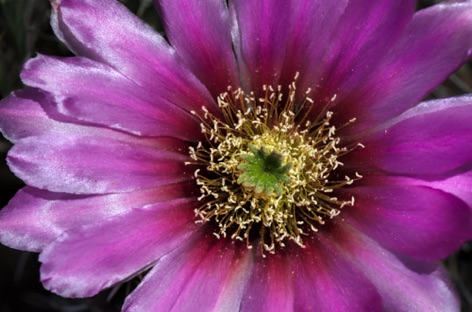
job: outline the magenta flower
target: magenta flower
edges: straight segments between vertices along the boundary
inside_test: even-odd
[[[277,0],[194,1],[156,0],[170,44],[114,0],[52,0],[54,32],[77,56],[65,58],[40,55],[27,62],[21,78],[27,87],[8,96],[0,105],[0,130],[15,144],[8,155],[9,168],[27,184],[0,213],[0,242],[11,247],[40,253],[42,283],[47,289],[67,297],[88,297],[150,269],[143,281],[124,303],[126,311],[459,311],[459,301],[438,262],[472,238],[472,96],[417,103],[472,55],[472,1],[452,1],[414,13],[415,1],[319,0],[299,1]]]

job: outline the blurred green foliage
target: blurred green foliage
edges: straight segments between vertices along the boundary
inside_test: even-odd
[[[19,72],[26,60],[32,57],[37,53],[65,56],[71,54],[67,49],[55,36],[49,24],[50,8],[49,0],[0,0],[0,97],[4,97],[14,90],[22,87]],[[122,0],[123,3],[133,12],[157,30],[162,32],[162,26],[159,20],[156,16],[152,0]]]
[[[21,86],[18,76],[18,72],[25,60],[29,58],[33,52],[37,41],[43,30],[44,20],[48,20],[48,3],[42,1],[20,0],[0,0],[0,92],[2,96],[7,95],[11,90]]]

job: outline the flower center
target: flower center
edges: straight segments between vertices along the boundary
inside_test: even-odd
[[[269,153],[265,147],[257,148],[253,146],[249,146],[252,153],[242,155],[243,162],[236,167],[241,171],[237,181],[248,189],[254,188],[253,191],[257,194],[263,193],[269,197],[275,194],[280,196],[282,193],[283,182],[289,182],[290,178],[287,174],[291,166],[291,164],[282,165],[283,156],[275,151]]]
[[[338,159],[354,149],[339,146],[341,140],[335,136],[336,128],[330,125],[331,112],[324,113],[313,122],[308,120],[313,101],[309,97],[309,89],[301,102],[295,102],[295,83],[289,87],[288,97],[284,98],[280,86],[277,90],[264,86],[265,97],[256,99],[253,93],[247,94],[240,90],[229,90],[218,97],[218,105],[221,110],[221,116],[215,116],[203,107],[201,129],[207,140],[198,143],[197,148],[190,148],[191,164],[200,165],[195,174],[196,183],[200,188],[202,205],[195,210],[199,222],[212,222],[217,225],[214,233],[218,238],[223,237],[246,241],[248,248],[252,248],[256,241],[264,251],[274,253],[277,246],[284,247],[287,239],[304,248],[302,237],[318,231],[318,227],[339,214],[342,207],[354,204],[354,198],[342,199],[333,196],[334,190],[352,183],[361,176],[356,173],[355,179],[345,176],[341,179],[337,169],[343,165]]]

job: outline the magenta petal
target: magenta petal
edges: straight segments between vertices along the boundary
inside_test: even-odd
[[[249,312],[256,311],[294,311],[294,294],[295,290],[294,287],[295,278],[293,270],[288,258],[280,255],[269,255],[267,259],[263,259],[259,256],[255,262],[252,275],[245,290],[241,306],[241,311]]]
[[[440,189],[453,195],[459,198],[468,204],[472,210],[472,175],[472,171],[468,171],[447,178],[442,180],[430,181],[426,184],[434,188]]]
[[[316,311],[333,312],[350,311],[354,312],[373,311],[382,311],[382,306],[380,297],[373,286],[359,270],[334,248],[330,242],[309,242],[304,250],[291,245],[285,254],[268,255],[264,258],[257,254],[252,275],[245,290],[240,310],[246,312],[271,311],[275,312],[282,311]],[[363,292],[357,292],[360,288]]]
[[[166,184],[192,179],[192,172],[184,163],[188,159],[186,147],[181,141],[164,138],[146,141],[136,139],[124,141],[113,138],[103,138],[95,136],[77,135],[58,136],[54,134],[48,134],[38,137],[25,138],[16,143],[9,153],[7,160],[12,171],[29,185],[55,192],[62,192],[80,194],[98,194],[118,192],[126,192],[140,189],[153,188]]]
[[[59,137],[71,135],[75,137],[78,133],[85,136],[110,137],[119,140],[128,140],[132,137],[109,129],[77,124],[78,121],[59,114],[50,108],[54,105],[50,95],[44,93],[38,90],[30,88],[25,89],[14,92],[0,102],[0,130],[7,138],[13,142],[26,138],[36,136],[49,135]]]
[[[412,0],[391,1],[387,0],[372,1],[358,0],[350,0],[343,13],[339,18],[328,13],[327,19],[335,18],[338,22],[332,34],[327,38],[328,42],[320,47],[327,46],[327,50],[323,58],[320,68],[316,70],[316,81],[311,85],[317,94],[315,98],[324,100],[332,97],[335,93],[340,100],[350,92],[362,86],[365,82],[365,77],[376,71],[376,67],[401,35],[413,16],[416,1]],[[319,30],[312,30],[316,33],[325,32],[323,28]],[[338,1],[323,1],[329,3]]]
[[[272,45],[285,45],[285,51],[284,62],[280,79],[279,84],[285,86],[292,83],[296,72],[300,73],[297,82],[297,88],[303,94],[309,87],[313,88],[324,63],[326,64],[326,54],[328,49],[332,44],[334,40],[346,41],[346,36],[335,36],[335,29],[344,24],[340,22],[341,17],[345,11],[349,1],[345,0],[332,1],[316,0],[304,0],[302,1],[284,1],[284,3],[291,3],[291,8],[282,14],[290,15],[290,21],[283,27],[290,28],[286,38],[280,39],[280,34],[276,33],[272,33]],[[374,2],[369,5],[373,6]]]
[[[383,311],[381,299],[376,289],[363,273],[361,268],[356,268],[355,265],[334,247],[328,234],[324,240],[320,240],[315,243],[307,243],[307,247],[296,256],[292,257],[291,262],[294,275],[294,283],[295,305],[293,311],[315,311],[334,312],[351,311],[355,312],[372,311]]]
[[[128,212],[132,209],[141,207],[149,204],[182,197],[189,192],[188,184],[174,184],[156,189],[150,189],[128,193],[113,194],[97,196],[76,196],[68,194],[53,193],[28,187],[19,191],[6,207],[0,211],[0,240],[2,244],[18,249],[38,252],[42,250],[65,231],[98,222],[116,215]]]
[[[215,106],[215,102],[207,90],[183,64],[180,59],[162,37],[117,1],[113,0],[83,0],[79,1],[69,0],[53,0],[52,26],[56,34],[76,55],[86,57],[107,64],[131,80],[166,99],[178,106],[187,110],[196,110],[204,106]],[[96,27],[99,20],[100,27]]]
[[[62,58],[40,56],[28,61],[22,74],[22,79],[25,84],[50,92],[55,100],[54,109],[60,113],[66,115],[74,120],[102,125],[120,130],[124,130],[138,135],[153,136],[171,136],[193,141],[200,137],[198,122],[191,114],[172,104],[167,100],[149,89],[141,87],[107,65],[83,58]]]
[[[309,87],[320,93],[319,88],[327,87],[323,94],[319,93],[317,97],[323,99],[326,94],[330,97],[341,90],[346,93],[364,79],[366,74],[371,71],[375,64],[379,63],[385,53],[398,38],[413,15],[415,1],[410,0],[369,2],[362,0],[354,1],[237,1],[229,3],[234,24],[239,27],[234,39],[235,49],[246,88],[256,90],[264,84],[286,85],[292,82],[296,73],[300,73],[298,86],[303,92]]]
[[[375,242],[355,229],[349,227],[347,223],[343,223],[342,226],[338,226],[335,231],[335,236],[325,238],[338,245],[339,249],[349,257],[351,262],[357,266],[369,279],[375,286],[382,297],[385,311],[459,311],[459,301],[442,270],[438,269],[436,264],[415,261],[408,259],[400,260],[398,256],[381,247]]]
[[[23,138],[44,133],[55,126],[56,122],[50,119],[45,113],[38,102],[45,101],[44,96],[35,90],[31,89],[27,89],[14,92],[0,102],[0,130],[6,138],[13,142]]]
[[[417,12],[400,40],[392,47],[382,63],[372,73],[369,77],[365,77],[361,86],[355,90],[339,109],[349,118],[357,117],[357,122],[350,128],[354,133],[371,127],[400,114],[410,107],[418,102],[429,92],[444,80],[472,56],[472,1],[451,1],[443,4],[439,4]]]
[[[296,250],[292,257],[271,255],[266,259],[261,259],[255,262],[253,273],[245,291],[240,311],[254,312],[263,311],[295,311],[316,311],[335,312],[348,311],[359,312],[368,310],[373,311],[381,311],[381,301],[375,289],[360,271],[337,255],[324,251],[309,252]],[[355,291],[355,289],[363,289],[362,293]],[[323,258],[326,254],[327,258]]]
[[[41,272],[41,281],[47,289],[67,297],[81,297],[92,296],[105,288],[130,278],[155,263],[158,259],[178,246],[194,232],[196,227],[193,222],[195,201],[182,199],[169,202],[158,203],[142,209],[135,209],[127,213],[92,225],[74,229],[64,233],[61,237],[42,252],[39,259],[42,263]]]
[[[365,150],[355,153],[353,161],[359,160],[365,164],[366,160],[375,166],[391,172],[412,175],[420,175],[425,176],[443,173],[458,168],[472,161],[472,122],[472,96],[465,96],[458,98],[443,99],[427,102],[413,108],[393,121],[391,125],[375,134],[372,141],[367,138],[363,143],[367,146]]]
[[[286,50],[286,43],[290,35],[291,16],[292,2],[288,1],[258,0],[259,1],[245,0],[230,2],[230,11],[233,21],[233,40],[238,63],[242,78],[242,83],[247,90],[252,90],[256,91],[260,90],[264,84],[276,86],[279,80],[282,66],[284,62]],[[294,72],[291,76],[295,76]]]
[[[237,248],[233,246],[225,246],[226,242],[222,240],[217,240],[212,236],[201,236],[197,234],[194,238],[199,241],[191,240],[183,243],[172,253],[165,256],[159,260],[153,269],[139,286],[126,300],[123,310],[128,312],[135,311],[214,311],[239,312],[244,287],[252,271],[252,252],[244,248]]]
[[[0,130],[10,141],[15,142],[23,138],[40,135],[51,132],[58,134],[61,133],[88,133],[90,134],[97,133],[97,129],[72,124],[62,123],[52,119],[47,115],[42,106],[49,106],[51,101],[47,96],[36,90],[29,88],[14,92],[0,102]]]
[[[421,181],[415,186],[414,182],[399,178],[366,178],[364,186],[351,188],[345,191],[355,198],[355,206],[344,213],[347,220],[352,223],[360,230],[390,249],[419,259],[435,261],[446,257],[459,248],[463,243],[472,238],[472,212],[467,205],[456,197],[445,192],[421,185]]]
[[[293,82],[297,72],[300,73],[300,83],[304,92],[305,88],[312,87],[313,77],[319,70],[320,62],[325,54],[333,34],[332,34],[348,2],[347,0],[337,1],[305,0],[301,1],[267,0],[255,1],[254,0],[230,1],[230,11],[233,33],[233,42],[242,79],[241,83],[248,90],[260,91],[263,85],[277,86],[279,84],[287,85]]]
[[[216,0],[197,1],[191,0],[182,1],[168,0],[154,0],[163,18],[166,33],[172,45],[181,57],[183,61],[211,92],[214,97],[227,90],[227,86],[239,87],[239,77],[235,57],[233,53],[230,29],[228,8],[224,1]]]

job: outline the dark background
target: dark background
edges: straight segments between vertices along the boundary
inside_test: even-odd
[[[21,312],[60,311],[67,312],[94,311],[98,312],[119,311],[125,296],[140,282],[137,278],[115,289],[107,290],[92,298],[82,299],[66,299],[44,290],[39,282],[39,266],[36,254],[19,251],[0,245],[0,312]],[[56,38],[49,25],[50,6],[48,0],[0,0],[0,97],[5,97],[13,90],[23,87],[18,75],[23,63],[38,52],[47,55],[72,55]],[[448,271],[462,298],[463,311],[472,311],[472,244],[468,243],[463,248],[444,262]],[[427,98],[443,98],[472,92],[472,63],[469,62],[449,78],[446,82],[431,93]],[[23,183],[11,173],[5,163],[6,154],[11,144],[0,135],[0,207],[4,207]],[[121,0],[135,13],[156,29],[162,33],[162,27],[150,0]],[[417,1],[419,9],[429,6],[440,1]]]

